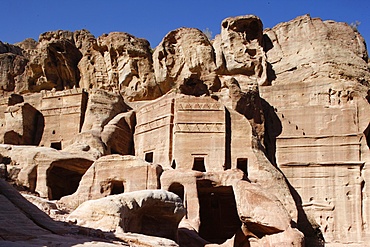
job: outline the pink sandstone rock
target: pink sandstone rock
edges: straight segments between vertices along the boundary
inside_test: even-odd
[[[161,166],[148,163],[141,159],[134,156],[108,155],[102,157],[95,161],[82,177],[77,191],[73,194],[62,198],[59,203],[65,207],[74,209],[82,203],[88,200],[101,198],[110,195],[139,190],[152,189],[159,189],[159,177],[162,171]]]
[[[94,200],[90,200],[83,203],[69,215],[68,220],[74,222],[80,226],[89,227],[105,231],[138,233],[153,236],[163,237],[177,241],[177,227],[185,212],[180,198],[175,194],[162,190],[144,190],[140,191],[130,192],[117,195],[112,195],[102,198]]]
[[[303,246],[302,231],[307,246],[361,246],[370,240],[367,226],[370,219],[368,200],[369,195],[370,125],[369,104],[370,100],[368,56],[363,38],[346,24],[303,16],[264,31],[261,20],[254,15],[226,18],[221,25],[221,34],[211,41],[198,29],[182,28],[169,32],[153,53],[147,41],[128,34],[115,32],[96,38],[86,30],[48,32],[40,35],[39,42],[29,39],[15,45],[0,44],[0,66],[2,70],[0,109],[0,142],[38,144],[45,147],[1,146],[0,158],[2,176],[44,197],[55,199],[68,194],[57,205],[72,208],[89,199],[140,189],[167,189],[181,198],[187,211],[182,224],[180,243],[186,246]],[[163,239],[145,239],[141,236],[138,244],[158,245]],[[60,192],[72,183],[77,191]],[[106,156],[111,153],[132,154],[136,156]],[[119,238],[135,239],[136,235],[126,235]],[[62,174],[63,180],[57,180],[57,174]],[[42,113],[35,119],[33,112]],[[95,164],[85,171],[95,159]],[[36,136],[38,141],[29,141]]]

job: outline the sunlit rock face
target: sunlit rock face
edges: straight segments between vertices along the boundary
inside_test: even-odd
[[[264,31],[264,41],[267,60],[270,66],[270,78],[272,86],[260,88],[261,97],[270,105],[270,114],[275,117],[267,121],[265,126],[267,135],[266,142],[273,142],[267,145],[271,160],[279,166],[301,198],[300,204],[311,221],[320,226],[325,242],[360,242],[367,238],[367,232],[362,230],[369,220],[367,197],[369,188],[366,182],[369,178],[368,170],[369,158],[369,78],[368,56],[363,38],[347,24],[321,20],[306,15]],[[362,236],[357,234],[363,232]]]
[[[351,246],[364,246],[369,240],[369,198],[370,126],[370,72],[365,42],[359,33],[346,24],[303,16],[265,30],[258,16],[247,15],[227,18],[221,22],[220,33],[212,40],[196,28],[180,28],[169,32],[154,50],[148,41],[122,32],[115,32],[95,37],[87,30],[45,32],[37,41],[29,39],[14,45],[0,42],[0,176],[19,188],[35,196],[27,196],[49,215],[59,220],[66,220],[66,214],[78,208],[69,218],[80,231],[90,232],[100,227],[100,235],[93,237],[112,237],[121,244],[134,242],[136,246]],[[17,192],[0,183],[0,199],[15,212],[8,202]],[[25,240],[8,234],[0,241],[18,241],[23,246]],[[49,237],[34,240],[42,245]],[[23,208],[21,218],[31,212]],[[44,227],[34,233],[49,231]],[[81,237],[74,234],[72,240]]]

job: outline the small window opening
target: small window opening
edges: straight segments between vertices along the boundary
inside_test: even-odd
[[[204,172],[206,172],[204,160],[204,157],[195,157],[194,159],[193,166],[193,170]]]
[[[151,163],[153,163],[153,152],[147,152],[149,153],[145,153],[145,161]]]
[[[111,186],[111,190],[110,195],[114,195],[124,193],[124,186],[123,181],[111,181],[110,186]]]
[[[241,170],[247,175],[248,175],[248,159],[246,158],[238,158],[237,161],[237,168]]]
[[[62,145],[61,142],[52,142],[50,146],[52,148],[53,148],[57,150],[61,150],[62,149]]]
[[[173,169],[176,169],[176,162],[177,161],[173,160],[171,166]]]

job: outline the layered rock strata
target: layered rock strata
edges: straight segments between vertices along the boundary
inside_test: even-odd
[[[23,189],[49,199],[58,200],[57,205],[70,210],[78,208],[71,216],[80,225],[96,226],[102,222],[122,240],[118,232],[129,231],[173,239],[183,246],[363,246],[369,239],[368,173],[370,133],[369,111],[370,73],[365,42],[359,33],[346,24],[303,16],[264,31],[261,20],[255,15],[226,18],[221,24],[221,32],[212,42],[199,30],[192,28],[180,28],[168,33],[153,51],[148,42],[126,33],[115,32],[96,38],[86,30],[48,32],[41,35],[38,42],[29,39],[15,45],[0,43],[1,88],[0,113],[0,142],[10,144],[0,146],[1,176]],[[128,200],[128,194],[147,189],[164,189],[176,194],[161,196],[160,214],[144,213],[136,219],[130,206],[134,201],[142,206],[150,201],[159,206],[157,193],[147,194],[144,199]],[[165,203],[181,203],[185,213],[176,238],[177,224],[181,217]],[[151,237],[154,243],[140,237],[139,244],[176,246],[175,242]],[[164,224],[162,229],[154,229],[153,223],[164,220],[160,216],[176,218],[176,224]],[[99,211],[99,217],[93,214],[95,203],[105,205],[107,201],[115,204],[107,211]],[[123,238],[133,240],[137,235],[127,235]]]

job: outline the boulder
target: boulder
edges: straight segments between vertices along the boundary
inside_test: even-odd
[[[177,240],[177,231],[178,225],[185,213],[181,200],[177,195],[163,190],[143,190],[116,195],[112,195],[104,198],[87,201],[82,204],[68,216],[68,220],[74,222],[78,225],[88,227],[100,229],[104,231],[123,232],[129,232],[161,237]]]
[[[299,247],[304,246],[304,235],[295,228],[292,228],[291,219],[286,209],[280,201],[275,196],[270,193],[266,193],[264,189],[258,185],[244,181],[238,181],[234,187],[236,202],[238,206],[238,213],[243,226],[235,233],[233,238],[225,242],[222,246],[284,246]],[[209,247],[214,245],[205,245]]]
[[[43,246],[102,246],[106,247],[117,246],[126,246],[149,247],[163,246],[174,247],[178,246],[174,241],[162,238],[137,234],[129,233],[113,235],[112,233],[79,226],[72,226],[67,224],[63,224],[50,218],[33,204],[28,201],[15,189],[4,180],[0,178],[0,197],[1,207],[0,216],[1,220],[4,224],[0,224],[1,235],[0,242],[0,246],[28,247]],[[33,197],[32,201],[36,200],[40,202],[40,198]],[[50,207],[44,203],[38,206]]]

